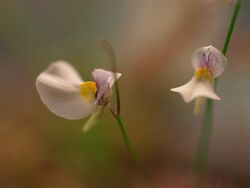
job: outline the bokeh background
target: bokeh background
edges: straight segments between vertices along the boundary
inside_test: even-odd
[[[110,113],[106,111],[101,120],[91,131],[85,134],[81,132],[81,127],[86,120],[70,121],[55,116],[42,104],[35,87],[36,76],[52,62],[61,59],[71,62],[80,72],[84,80],[91,80],[91,71],[97,67],[111,69],[106,54],[97,47],[97,40],[100,36],[112,43],[116,53],[119,70],[123,75],[120,81],[122,114],[130,137],[158,187],[166,187],[175,188],[190,187],[192,161],[200,132],[202,115],[193,116],[193,104],[185,104],[179,95],[169,92],[170,88],[178,86],[188,81],[193,73],[190,59],[194,50],[201,46],[212,45],[221,50],[234,4],[226,1],[183,0],[48,0],[0,0],[0,7],[0,188],[131,188],[140,188],[147,187],[147,183],[137,170],[127,150],[118,127]],[[250,2],[246,0],[243,4],[228,53],[228,67],[221,77],[217,91],[222,100],[216,103],[213,133],[210,148],[207,174],[205,180],[206,187],[250,187],[250,99],[250,55],[249,51],[250,37]]]

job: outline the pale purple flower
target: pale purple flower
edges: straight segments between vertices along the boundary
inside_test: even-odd
[[[209,98],[215,100],[220,100],[220,97],[215,93],[214,88],[214,79],[220,76],[223,72],[227,61],[225,56],[218,50],[212,46],[206,46],[208,47],[204,47],[200,48],[194,52],[192,59],[192,64],[195,71],[194,75],[190,81],[182,86],[175,88],[174,88],[170,90],[176,92],[180,93],[186,103],[190,102],[194,99],[202,97]]]
[[[77,71],[68,63],[64,61],[58,61],[53,63],[44,71],[37,77],[36,83],[36,87],[42,101],[48,108],[52,112],[58,116],[62,117],[66,119],[80,119],[92,115],[83,127],[83,131],[89,130],[95,123],[101,113],[103,109],[110,101],[112,93],[112,87],[116,79],[117,79],[122,75],[119,73],[113,74],[115,73],[102,69],[95,69],[92,73],[93,81],[83,81]]]

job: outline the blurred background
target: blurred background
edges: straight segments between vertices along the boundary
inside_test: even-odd
[[[128,152],[121,135],[119,128],[110,113],[106,111],[101,120],[91,131],[85,134],[81,132],[81,127],[86,120],[70,121],[55,116],[43,105],[35,88],[36,77],[52,62],[61,59],[71,62],[81,74],[84,80],[91,80],[91,71],[97,67],[111,69],[106,55],[97,46],[97,38],[102,37],[109,41],[115,49],[119,70],[123,75],[120,81],[122,114],[130,137],[158,187],[183,188],[190,187],[192,162],[201,128],[202,113],[195,117],[193,113],[193,103],[185,104],[179,95],[170,92],[169,89],[184,84],[192,77],[191,54],[201,46],[212,45],[221,50],[234,5],[234,3],[220,0],[214,2],[202,0],[98,0],[0,0],[0,151],[0,188],[140,188],[148,187],[144,179],[139,173]],[[244,0],[228,53],[228,67],[220,79],[217,93],[223,99],[215,104],[214,128],[209,152],[208,169],[203,187],[250,187],[250,99],[250,55],[249,51],[250,37],[250,2]]]

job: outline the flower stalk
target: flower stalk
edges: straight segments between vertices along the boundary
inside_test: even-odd
[[[209,145],[211,138],[213,126],[213,100],[209,99],[207,99],[203,120],[203,124],[200,137],[197,149],[197,152],[194,161],[193,168],[196,173],[201,175],[204,171],[206,168],[206,163],[208,155],[209,147]],[[237,0],[234,9],[231,19],[230,24],[228,28],[222,51],[223,55],[226,55],[228,50],[232,35],[233,31],[234,30],[236,21],[238,17],[242,1],[243,0]],[[216,78],[215,81],[215,89],[218,83],[218,78]]]
[[[114,83],[116,94],[116,110],[114,110],[110,105],[109,108],[113,116],[116,120],[119,127],[125,143],[131,156],[135,163],[137,167],[141,172],[145,178],[151,182],[151,179],[138,154],[129,138],[122,118],[120,114],[121,114],[120,95],[119,86],[117,81],[114,82]],[[111,44],[105,40],[101,39],[99,45],[100,43],[100,48],[104,49],[110,61],[112,69],[112,72],[116,73],[117,69],[115,55],[113,48]]]

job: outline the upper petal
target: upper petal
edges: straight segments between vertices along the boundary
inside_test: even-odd
[[[80,94],[80,86],[81,80],[74,68],[70,65],[66,63],[63,63],[55,63],[49,66],[50,67],[39,75],[36,81],[36,87],[42,101],[46,105],[50,111],[59,116],[68,119],[78,119],[83,118],[89,115],[95,111],[97,107],[93,102],[86,101]],[[68,74],[68,75],[61,74],[63,73]]]
[[[214,91],[212,82],[205,80],[198,80],[197,78],[193,77],[189,82],[182,86],[175,88],[174,88],[170,90],[176,92],[180,93],[184,100],[187,103],[198,97],[204,97],[216,100],[220,100],[220,98],[216,95]]]
[[[97,84],[97,88],[98,87],[101,85],[109,85],[109,87],[112,87],[114,83],[115,79],[114,77],[115,77],[113,72],[102,69],[94,69],[94,72],[93,70],[92,75],[94,79]],[[120,73],[115,73],[116,77],[116,80],[119,79],[122,74]]]
[[[226,57],[218,50],[214,47],[210,45],[211,46],[202,47],[196,50],[193,55],[192,59],[192,63],[193,67],[195,70],[196,71],[201,68],[206,68],[210,71],[214,78],[215,78],[221,75],[223,72],[225,68],[227,61]]]
[[[114,74],[113,72],[102,69],[95,69],[92,73],[93,78],[97,85],[97,97],[96,99],[97,103],[102,104],[106,104],[108,101],[112,92],[111,88],[113,85],[115,81],[115,78],[117,81],[121,75],[120,73],[116,73]],[[116,75],[116,79],[115,77]]]

